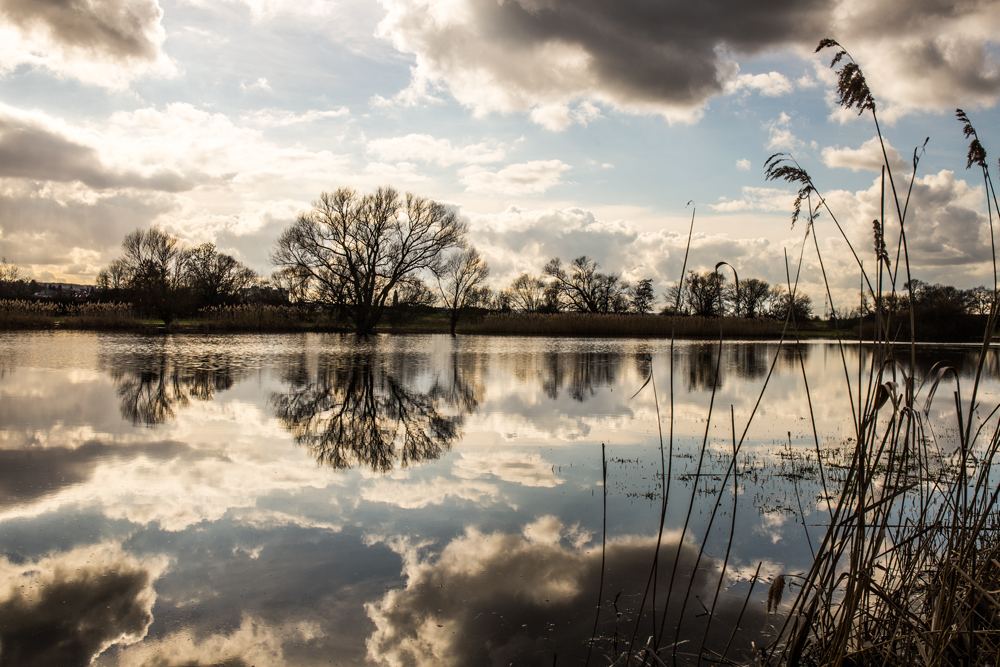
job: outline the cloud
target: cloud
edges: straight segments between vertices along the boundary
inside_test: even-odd
[[[525,112],[543,126],[557,131],[569,125],[568,108],[582,101],[611,107],[629,113],[660,114],[671,122],[695,122],[713,97],[753,89],[768,97],[788,94],[794,85],[783,73],[740,74],[736,59],[787,49],[809,59],[821,37],[850,35],[850,51],[860,60],[879,99],[889,102],[887,115],[896,117],[913,110],[993,105],[1000,92],[1000,72],[992,46],[998,44],[1000,14],[991,0],[926,0],[905,5],[892,0],[850,0],[758,3],[751,5],[730,0],[713,0],[686,8],[628,0],[611,4],[565,0],[380,0],[387,13],[377,33],[414,59],[410,85],[397,96],[397,103],[417,104],[438,98],[444,90],[478,115],[493,112]]]
[[[163,13],[156,0],[68,0],[60,2],[38,2],[34,0],[0,0],[0,67],[0,71],[11,71],[23,64],[44,67],[59,75],[77,78],[86,83],[114,88],[124,88],[135,78],[145,74],[172,75],[174,67],[162,50],[165,32],[160,22]]]
[[[369,501],[386,503],[405,509],[418,509],[433,505],[440,505],[450,498],[469,501],[481,505],[496,498],[499,490],[495,485],[471,480],[450,480],[439,477],[432,480],[422,480],[415,482],[387,479],[380,479],[362,489],[361,497]]]
[[[460,478],[469,479],[492,476],[506,482],[519,484],[528,487],[553,488],[565,481],[555,474],[552,463],[540,457],[524,452],[504,450],[489,452],[464,452],[454,466],[454,475]]]
[[[269,93],[273,92],[270,85],[265,77],[259,77],[255,82],[248,84],[243,80],[240,84],[240,88],[244,91],[260,91]]]
[[[599,108],[588,101],[584,101],[578,105],[575,110],[564,104],[558,103],[540,105],[531,110],[530,117],[532,121],[551,131],[558,132],[564,130],[574,123],[586,126],[590,122],[599,118],[603,117]]]
[[[736,161],[736,168],[742,171],[749,171],[751,168],[751,160],[744,158]]]
[[[71,551],[23,563],[0,560],[0,629],[0,640],[4,663],[24,665],[85,665],[112,644],[130,644],[142,639],[153,619],[151,612],[156,595],[152,585],[166,567],[163,559],[139,560],[122,552],[118,545],[81,546]]]
[[[409,134],[405,136],[370,140],[367,145],[367,152],[388,161],[415,160],[446,166],[457,164],[481,164],[501,161],[505,157],[506,149],[502,144],[497,145],[492,142],[485,142],[463,146],[453,146],[449,139],[439,139],[427,134]]]
[[[347,117],[351,114],[346,107],[341,106],[335,109],[322,111],[313,109],[302,113],[298,113],[289,110],[275,109],[261,109],[242,115],[241,121],[265,127],[286,127],[294,125],[311,123],[326,119]]]
[[[729,53],[752,54],[811,35],[819,36],[831,17],[828,4],[816,0],[750,6],[726,0],[684,8],[629,0],[612,4],[566,0],[512,0],[502,3],[480,0],[381,0],[388,13],[379,26],[379,34],[416,59],[410,86],[398,99],[412,104],[435,94],[440,86],[476,113],[533,111],[533,120],[555,129],[566,122],[556,104],[565,107],[580,101],[609,105],[627,112],[660,114],[671,121],[694,121],[710,98],[722,93],[739,72]]]
[[[983,274],[987,262],[991,259],[989,226],[984,210],[985,198],[982,186],[972,187],[949,170],[916,178],[906,216],[906,234],[913,277],[930,282],[939,282],[966,287],[970,281],[983,281],[982,277],[976,279],[976,273]],[[856,192],[835,191],[828,194],[827,199],[832,210],[837,214],[862,258],[874,256],[871,247],[872,220],[880,217],[882,182],[877,177],[870,188]],[[894,258],[898,227],[891,204],[887,204],[886,241]]]
[[[863,143],[858,149],[827,147],[823,149],[822,154],[823,162],[830,167],[848,168],[853,171],[868,170],[879,172],[885,162],[881,145],[877,136]],[[888,158],[888,164],[895,173],[901,173],[910,166],[900,155],[898,151],[886,141],[885,148],[885,154]]]
[[[734,93],[744,90],[755,90],[766,97],[779,97],[791,93],[794,87],[791,81],[781,73],[773,71],[765,74],[740,74],[728,84],[727,92]]]
[[[496,195],[520,195],[541,194],[562,182],[562,174],[571,169],[570,165],[564,163],[560,160],[539,160],[510,165],[496,172],[492,172],[480,167],[467,167],[460,171],[461,181],[466,187],[467,192]]]
[[[842,0],[832,35],[850,35],[850,42],[845,44],[861,66],[878,102],[883,104],[881,116],[889,121],[916,110],[950,111],[957,106],[977,108],[994,105],[1000,93],[1000,70],[994,49],[1000,33],[1000,11],[992,0],[923,0],[905,5],[886,0],[868,3],[861,0]]]
[[[765,128],[769,131],[769,136],[766,148],[773,151],[784,150],[789,150],[794,151],[802,148],[806,145],[794,135],[791,129],[791,117],[787,114],[782,112],[779,117],[765,124]]]
[[[761,187],[745,186],[741,189],[742,195],[741,199],[731,200],[724,199],[717,203],[709,206],[712,210],[722,213],[729,213],[747,211],[791,212],[794,204],[794,195],[783,189]]]
[[[121,667],[196,667],[200,666],[249,667],[253,665],[284,665],[292,663],[284,656],[283,645],[287,643],[300,643],[315,639],[320,632],[318,624],[306,622],[291,622],[273,625],[249,615],[243,615],[239,626],[228,633],[223,632],[204,635],[191,629],[186,629],[130,646],[121,651],[117,664]]]
[[[436,558],[422,558],[420,547],[402,538],[384,540],[403,556],[406,587],[390,591],[365,607],[376,629],[367,640],[368,658],[383,665],[493,665],[522,664],[527,659],[548,664],[556,652],[560,663],[581,664],[587,656],[587,641],[594,624],[594,598],[598,592],[602,560],[606,566],[598,638],[610,638],[616,622],[615,609],[634,616],[646,581],[654,546],[654,538],[626,538],[610,541],[605,554],[591,545],[591,537],[575,526],[566,526],[553,516],[543,516],[526,525],[520,533],[483,533],[471,527],[446,545]],[[665,536],[659,564],[661,572],[671,571],[675,554],[680,553],[678,565],[687,578],[698,551],[693,544],[679,542],[677,534]],[[710,602],[720,574],[719,564],[704,556],[694,578],[692,594]],[[742,597],[723,595],[712,622],[730,628],[742,606]],[[763,612],[748,609],[740,626],[754,629],[743,636],[757,636],[754,631],[763,630]],[[688,613],[683,632],[700,641],[705,616],[698,620]],[[675,592],[670,601],[668,618],[678,618],[683,596]],[[656,600],[665,600],[668,577],[660,577]],[[597,655],[612,649],[608,639],[598,639]],[[731,649],[732,655],[741,654],[749,647],[745,644]],[[717,633],[720,651],[729,633]],[[674,631],[673,622],[666,624],[671,637]]]
[[[78,181],[96,190],[130,187],[171,192],[177,192],[193,188],[193,182],[175,169],[161,167],[150,167],[141,171],[133,168],[109,166],[104,163],[97,148],[78,138],[73,138],[52,119],[38,114],[28,114],[0,104],[0,177],[18,178],[62,182]]]

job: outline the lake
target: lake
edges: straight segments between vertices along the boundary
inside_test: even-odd
[[[854,344],[725,343],[653,340],[382,336],[363,342],[350,335],[143,336],[72,332],[0,333],[0,665],[605,665],[656,635],[686,662],[702,647],[739,660],[773,633],[782,615],[765,610],[766,589],[775,576],[806,571],[828,518],[827,502],[850,456],[858,367],[866,365],[871,351]],[[939,388],[929,414],[943,454],[954,445],[954,381],[949,375]],[[928,376],[935,362],[946,358],[958,369],[963,388],[975,366],[976,348],[921,347],[916,376]],[[998,400],[997,358],[992,354],[980,400],[984,416]],[[728,473],[737,442],[735,476]]]

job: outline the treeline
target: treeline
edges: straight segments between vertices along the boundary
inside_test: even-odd
[[[986,321],[995,301],[996,293],[983,285],[964,290],[948,285],[932,284],[916,279],[904,284],[902,291],[877,294],[870,291],[862,293],[859,304],[848,312],[838,314],[838,318],[869,335],[881,327],[883,336],[898,340],[908,340],[911,336],[911,319],[913,324],[912,338],[919,341],[962,341],[981,339]]]
[[[604,315],[649,315],[658,309],[661,315],[803,322],[815,319],[810,296],[757,278],[728,281],[725,271],[691,271],[658,299],[650,277],[630,283],[617,273],[606,272],[590,257],[580,256],[567,263],[557,256],[546,262],[539,275],[524,273],[500,290],[488,286],[489,265],[468,241],[466,228],[453,211],[439,203],[386,187],[366,194],[343,188],[322,196],[280,235],[269,257],[277,269],[266,278],[209,243],[185,248],[178,238],[156,228],[131,232],[123,239],[121,256],[100,271],[88,301],[130,304],[134,316],[162,320],[167,326],[178,319],[195,317],[213,321],[218,328],[264,327],[279,328],[282,319],[322,318],[324,328],[350,328],[364,335],[386,322],[395,328],[416,316],[445,311],[453,334],[462,317],[502,314],[551,315],[561,313]],[[913,307],[918,339],[955,340],[969,338],[993,301],[993,292],[982,286],[966,290],[913,280]],[[908,337],[911,305],[908,290],[899,294],[869,295],[851,312],[837,314],[846,327],[894,326],[899,334]],[[17,266],[0,261],[0,299],[30,299],[38,289],[18,275]]]

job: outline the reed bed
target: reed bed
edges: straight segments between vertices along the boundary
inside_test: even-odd
[[[54,327],[59,312],[55,304],[22,300],[0,300],[0,329],[29,329],[50,328]]]
[[[155,326],[144,322],[136,317],[131,305],[124,303],[85,303],[71,305],[64,309],[63,315],[58,324],[63,328],[82,329],[133,330],[155,328]]]
[[[460,324],[457,331],[467,334],[503,335],[576,336],[607,337],[670,337],[672,333],[680,337],[695,338],[718,337],[720,326],[729,338],[775,338],[782,332],[782,323],[764,319],[681,317],[646,315],[588,314],[578,313],[539,314],[509,314],[489,315],[478,321]]]
[[[851,399],[844,409],[854,434],[844,446],[848,461],[831,476],[820,451],[821,437],[813,423],[816,469],[829,505],[829,523],[807,572],[786,572],[772,579],[766,602],[767,611],[781,614],[772,638],[761,638],[753,655],[739,656],[709,652],[704,644],[678,652],[680,627],[686,613],[694,615],[687,586],[671,572],[666,600],[650,605],[660,624],[647,641],[636,620],[628,650],[612,656],[611,664],[746,664],[776,666],[825,665],[1000,665],[1000,418],[1000,406],[980,405],[978,398],[991,340],[1000,320],[994,247],[994,298],[984,329],[973,379],[964,386],[957,369],[940,363],[925,377],[916,377],[916,345],[919,320],[913,309],[907,312],[909,340],[894,339],[900,328],[878,299],[911,291],[912,279],[906,234],[909,201],[922,149],[914,150],[913,170],[901,187],[887,160],[883,168],[884,207],[868,242],[876,260],[865,263],[808,173],[789,155],[773,155],[765,165],[768,180],[783,180],[799,187],[792,217],[806,226],[800,253],[811,245],[822,272],[830,304],[833,300],[814,226],[832,224],[856,262],[861,284],[875,299],[876,319],[868,365],[849,368],[843,353],[841,371]],[[879,141],[884,143],[873,97],[860,68],[837,42],[824,39],[816,50],[835,49],[831,67],[837,67],[840,104],[872,118]],[[742,444],[767,391],[769,373],[744,427],[738,429],[732,416],[732,455],[725,474],[715,481],[717,494],[704,534],[712,532],[727,485],[735,483]],[[969,143],[969,167],[982,167],[991,239],[994,213],[1000,214],[983,147],[966,113],[956,112]],[[673,372],[671,368],[667,435],[661,434],[663,492],[660,535],[671,489],[673,445]],[[931,407],[942,401],[953,406],[953,423],[943,428],[930,422]],[[676,634],[664,631],[670,600],[683,598]],[[802,265],[802,254],[788,272],[789,291],[794,293]],[[698,490],[694,484],[681,537],[687,534]],[[796,344],[793,322],[788,322],[778,345]],[[693,479],[700,478],[706,456],[708,426]],[[656,590],[657,556],[654,552],[647,591]],[[813,404],[803,363],[806,407],[812,421]],[[937,395],[945,380],[955,382],[951,395]],[[729,334],[716,323],[720,346]],[[714,389],[706,421],[711,423],[715,394]],[[733,526],[715,526],[731,535]],[[746,598],[751,601],[756,574]],[[715,601],[707,610],[710,625]],[[645,594],[637,618],[647,603]],[[727,546],[723,572],[730,556]],[[695,567],[704,554],[704,541]]]

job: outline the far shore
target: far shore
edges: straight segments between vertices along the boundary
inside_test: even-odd
[[[480,313],[472,314],[460,320],[455,331],[459,335],[528,336],[624,338],[735,339],[776,340],[784,334],[784,338],[870,340],[867,323],[812,319],[801,324],[793,323],[786,328],[784,321],[730,317],[714,318],[660,315],[559,313],[553,314],[525,313]],[[161,320],[137,318],[124,308],[107,309],[103,312],[84,312],[69,315],[52,312],[17,313],[0,309],[0,330],[79,330],[132,332],[152,335],[167,333],[288,333],[304,332],[353,333],[350,320],[335,318],[326,313],[266,306],[261,308],[243,307],[217,312],[211,317],[179,319],[166,324]],[[375,334],[446,334],[450,332],[447,313],[388,314],[376,329]],[[978,342],[974,331],[965,337],[935,338],[928,342]]]

